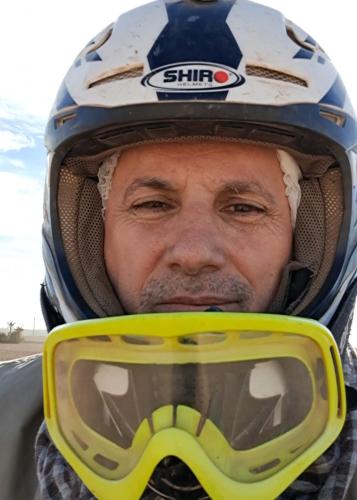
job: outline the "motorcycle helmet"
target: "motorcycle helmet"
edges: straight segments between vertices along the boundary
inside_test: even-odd
[[[123,309],[108,278],[103,257],[103,225],[97,175],[100,165],[115,152],[140,144],[207,139],[236,141],[280,148],[294,157],[302,170],[301,197],[294,234],[293,258],[284,275],[271,311],[316,319],[331,329],[342,350],[346,344],[356,291],[356,171],[357,137],[356,117],[340,77],[327,55],[314,39],[276,10],[247,0],[156,0],[124,14],[90,41],[78,55],[65,77],[57,96],[47,124],[45,140],[48,153],[48,172],[45,189],[43,247],[46,274],[41,296],[44,315],[49,329],[64,322],[124,314]]]

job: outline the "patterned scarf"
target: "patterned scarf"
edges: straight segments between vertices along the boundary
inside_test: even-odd
[[[290,486],[283,494],[279,496],[279,500],[343,500],[347,493],[353,476],[357,468],[357,409],[348,413],[344,427],[337,441],[321,456],[296,480]],[[96,500],[55,447],[48,434],[45,423],[43,423],[38,434],[35,449],[38,476],[43,500]],[[357,390],[357,352],[348,345],[343,361],[345,381],[346,385]],[[142,500],[161,500],[162,497],[152,492],[145,492]]]

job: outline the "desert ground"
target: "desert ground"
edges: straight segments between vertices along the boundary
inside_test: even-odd
[[[42,352],[43,344],[45,337],[25,337],[24,341],[18,344],[4,343],[0,343],[0,362],[3,361],[10,360],[34,354]]]

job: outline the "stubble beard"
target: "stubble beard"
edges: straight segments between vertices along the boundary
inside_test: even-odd
[[[241,312],[248,312],[254,309],[254,301],[255,293],[253,287],[238,277],[229,276],[199,275],[192,276],[175,274],[159,279],[153,279],[148,281],[141,292],[137,313],[146,313],[155,312],[158,305],[166,302],[176,297],[188,296],[192,298],[205,296],[214,297],[218,297],[230,304],[234,304],[234,310]]]

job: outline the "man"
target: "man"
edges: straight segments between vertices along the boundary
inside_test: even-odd
[[[292,223],[286,189],[276,152],[266,148],[241,144],[200,141],[201,142],[156,144],[129,149],[122,154],[115,169],[106,209],[104,254],[108,273],[127,313],[181,311],[203,311],[214,304],[225,311],[266,311],[275,295],[284,268],[290,259],[292,243]],[[132,257],[129,262],[125,257],[130,252]]]
[[[317,319],[332,330],[344,361],[346,386],[357,388],[354,356],[347,344],[356,290],[355,175],[357,134],[354,113],[339,77],[324,52],[313,39],[277,12],[249,1],[156,1],[126,14],[92,40],[78,56],[63,82],[47,130],[47,146],[51,155],[45,199],[44,246],[46,277],[42,293],[43,310],[49,329],[65,322],[135,313],[216,310],[270,312]],[[280,498],[353,498],[356,492],[352,483],[357,455],[357,445],[353,437],[357,424],[351,396],[347,421],[337,442],[282,494]],[[38,475],[43,498],[90,498],[94,497],[59,453],[42,425],[37,442]],[[198,482],[192,480],[183,464],[170,461],[161,465],[144,498],[185,498],[190,483],[189,495],[205,495]],[[6,489],[16,498],[27,498],[17,485],[6,479]],[[172,469],[178,483],[163,485],[159,478]],[[38,406],[34,405],[33,413],[38,419]],[[17,460],[13,450],[11,465]]]

